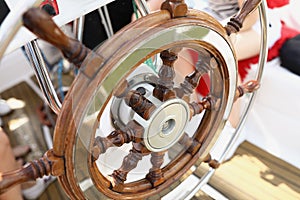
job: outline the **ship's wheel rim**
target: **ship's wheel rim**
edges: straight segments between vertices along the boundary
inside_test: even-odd
[[[206,42],[212,46],[218,46],[214,48],[216,49],[223,49],[220,54],[227,59],[225,61],[227,66],[230,66],[230,69],[226,69],[226,74],[232,78],[228,78],[228,93],[226,99],[226,104],[222,118],[220,126],[224,126],[224,123],[228,117],[233,101],[235,91],[236,87],[236,67],[235,56],[230,43],[227,38],[225,33],[219,24],[215,21],[211,24],[216,23],[216,27],[210,28],[208,24],[208,26],[202,26],[207,23],[202,21],[193,15],[190,19],[180,19],[174,24],[173,19],[169,21],[166,21],[170,23],[165,23],[160,27],[154,27],[157,28],[155,32],[157,33],[157,30],[159,30],[158,34],[164,35],[167,32],[174,31],[175,29],[188,30],[190,31],[193,30],[193,32],[197,29],[196,31],[205,32],[205,34],[208,32],[218,39],[211,44],[213,42],[207,40]],[[76,138],[72,138],[68,144],[66,142],[66,163],[67,169],[69,168],[76,173],[76,169],[73,168],[73,163],[75,163],[73,156],[76,154],[76,150],[73,149],[73,147],[67,145],[73,143]],[[84,197],[82,190],[84,189],[77,183],[83,182],[77,180],[72,174],[68,174],[67,178],[70,184],[74,186],[77,192],[81,192]],[[86,72],[89,70],[87,66],[86,68],[83,68],[82,75],[77,79],[89,79],[88,82],[96,81],[92,80]],[[76,84],[71,87],[75,92],[77,87],[82,87],[82,84]],[[201,155],[204,156],[204,154],[208,153],[210,149],[204,150],[202,149]],[[194,36],[189,36],[188,39],[184,39],[180,38],[181,40],[185,40],[187,41],[194,37],[200,37],[196,35]],[[161,48],[167,48],[169,41],[167,41],[165,47],[163,46],[155,47],[156,49]],[[86,165],[87,173],[91,173],[89,169],[93,165]],[[131,195],[126,196],[125,194],[122,194],[122,198],[132,198]],[[73,102],[78,102],[74,96],[71,97]],[[109,95],[113,92],[112,86],[111,90],[107,90]],[[80,127],[76,127],[76,133],[80,132]],[[95,51],[101,53],[103,47]],[[144,55],[139,54],[139,58],[140,57],[146,56],[149,52]],[[133,69],[129,69],[125,70],[125,74]],[[112,198],[117,196],[106,194]],[[88,152],[84,158],[89,158]],[[209,140],[215,141],[216,139],[214,137]],[[220,33],[214,30],[218,29],[222,32]],[[127,66],[136,66],[136,64],[131,64]],[[100,67],[99,70],[108,70]],[[149,15],[148,17],[150,20],[153,16]],[[121,60],[124,65],[124,60],[122,59],[118,61],[121,62]],[[225,45],[221,48],[220,48],[220,44]],[[80,121],[83,119],[78,119],[74,121]],[[207,15],[200,12],[198,12],[202,15]],[[200,34],[201,39],[203,40],[202,35]],[[76,136],[77,139],[82,136]],[[95,178],[96,177],[91,177],[91,180]],[[200,22],[198,24],[194,22]],[[145,43],[145,38],[143,38],[143,39]],[[115,67],[118,69],[121,67]],[[107,102],[103,104],[107,105]],[[69,108],[64,110],[70,110]],[[77,112],[83,112],[81,110]],[[194,158],[196,159],[194,162],[199,159]],[[102,83],[96,83],[99,84],[104,84]],[[74,114],[76,115],[77,110]],[[153,27],[152,31],[155,29]],[[224,46],[227,48],[224,49]],[[85,144],[88,146],[89,144]]]

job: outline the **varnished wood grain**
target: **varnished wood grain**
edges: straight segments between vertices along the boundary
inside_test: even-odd
[[[226,30],[228,35],[230,35],[233,33],[237,33],[243,26],[243,24],[247,16],[257,8],[261,2],[261,0],[246,0],[248,1],[244,1],[242,6],[238,13],[234,17],[233,16],[225,27]]]
[[[23,23],[25,27],[35,34],[40,38],[50,43],[60,49],[64,55],[67,59],[78,67],[80,67],[82,62],[86,57],[90,50],[77,40],[69,37],[65,35],[61,29],[57,26],[49,15],[44,11],[38,8],[31,8],[23,14]]]
[[[168,21],[164,12],[160,12],[156,17],[162,21],[153,25],[155,15],[150,15],[135,23],[138,29],[144,28],[144,23],[148,20],[149,31],[141,32],[135,39],[128,39],[132,35],[125,32],[131,29],[131,25],[118,33],[127,36],[122,40],[118,40],[115,35],[108,43],[109,47],[113,52],[102,47],[96,50],[95,54],[87,56],[90,51],[78,42],[65,36],[53,22],[50,17],[46,15],[38,9],[31,9],[23,15],[24,25],[40,37],[48,41],[62,50],[65,57],[79,67],[84,60],[86,60],[85,67],[78,76],[67,95],[57,121],[54,134],[54,146],[52,160],[46,165],[54,166],[60,181],[72,198],[81,199],[85,198],[82,189],[78,186],[77,175],[73,173],[77,168],[74,162],[74,147],[78,145],[77,134],[77,125],[81,123],[90,99],[103,80],[109,73],[113,65],[119,61],[118,56],[122,59],[124,55],[130,47],[126,46],[129,42],[134,49],[138,43],[142,43],[143,39],[151,37],[156,31],[156,27],[169,28],[186,23],[186,18]],[[113,188],[107,186],[107,181],[100,173],[95,172],[95,179],[101,179],[93,183],[96,187],[108,196],[114,199],[121,197],[125,199],[139,199],[146,198],[165,189],[175,182],[188,171],[191,166],[202,157],[206,155],[217,135],[215,135],[223,119],[226,105],[229,88],[229,82],[226,73],[226,65],[222,65],[215,73],[220,73],[220,79],[212,76],[213,91],[209,91],[216,97],[210,104],[210,110],[204,114],[204,118],[194,135],[192,144],[181,154],[161,170],[158,166],[162,159],[156,159],[157,166],[152,162],[154,168],[159,169],[159,180],[151,179],[151,186],[146,178],[129,184],[125,184],[126,176],[128,172],[135,168],[138,162],[143,157],[142,143],[134,143],[132,152],[125,157],[120,170],[115,170],[112,176],[117,184],[118,189],[114,190],[114,184],[112,183]],[[164,66],[160,69],[158,84],[154,89],[153,96],[163,101],[176,97],[173,87],[174,71],[173,64],[177,57],[172,51],[156,51],[146,56],[152,57],[156,53],[161,53]],[[246,1],[238,15],[233,18],[224,29],[220,24],[213,20],[201,20],[202,12],[188,18],[190,24],[194,19],[197,24],[202,23],[206,27],[216,31],[222,35],[226,29],[228,35],[238,31],[247,15],[257,7],[260,1]],[[188,17],[187,7],[183,0],[166,0],[162,6],[162,10],[167,10],[174,19],[180,17]],[[134,110],[148,119],[152,107],[151,103],[141,99],[142,95],[131,97],[126,103]],[[161,48],[166,49],[178,48],[177,44],[171,43]],[[98,171],[89,159],[89,171]],[[35,173],[27,172],[26,176],[36,178],[44,174],[30,175]],[[83,159],[87,162],[89,154],[84,153]],[[54,170],[47,167],[46,174]],[[145,60],[141,59],[132,69]],[[238,90],[236,94],[241,95],[242,90]],[[88,73],[90,79],[85,78]],[[228,39],[223,34],[224,40]],[[209,49],[209,45],[205,45],[207,49]],[[117,55],[111,59],[111,55]],[[98,126],[95,121],[94,127]],[[164,175],[166,180],[161,179]],[[55,167],[55,160],[58,164]],[[90,133],[94,131],[89,129]],[[220,104],[216,103],[221,100]],[[106,52],[108,57],[105,57]]]
[[[271,200],[282,199],[288,199],[295,200],[300,198],[300,170],[254,146],[246,142],[241,144],[233,158],[220,166],[215,175],[210,182],[210,184],[230,199],[249,199],[249,198],[261,200],[267,199]],[[46,150],[40,127],[40,123],[36,115],[36,107],[42,100],[24,83],[22,83],[0,94],[2,98],[7,99],[15,98],[25,102],[25,107],[15,110],[10,115],[3,117],[5,124],[4,128],[8,133],[13,145],[23,144],[30,141],[38,146],[30,153],[27,159],[37,158]],[[45,191],[37,200],[69,200],[58,181],[55,181],[49,185]],[[30,120],[18,128],[14,130],[9,131],[7,123],[11,124],[14,119],[25,116]],[[194,200],[209,200],[213,199],[201,191],[192,198]],[[25,135],[28,139],[25,140],[20,137]],[[156,200],[160,197],[154,195],[154,199]]]

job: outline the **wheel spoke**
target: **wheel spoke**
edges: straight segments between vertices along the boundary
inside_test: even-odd
[[[194,89],[197,87],[202,74],[199,71],[195,70],[194,72],[186,76],[183,83],[180,84],[181,87],[179,88],[175,88],[176,93],[177,97],[182,98],[185,96],[188,98],[187,101],[189,101],[189,96],[193,93]]]
[[[97,160],[101,154],[105,153],[108,148],[116,146],[119,147],[126,143],[129,143],[133,141],[140,141],[142,136],[142,134],[144,131],[143,127],[142,127],[134,121],[130,121],[127,125],[126,127],[121,130],[117,130],[113,131],[106,137],[101,137],[99,136],[95,138],[94,145],[92,149],[93,161]]]
[[[238,86],[236,91],[235,98],[234,100],[236,101],[237,99],[241,97],[245,94],[248,93],[252,93],[257,90],[260,86],[258,82],[259,81],[251,80],[253,81],[249,81],[242,85]]]
[[[191,155],[195,155],[195,154],[200,147],[201,145],[201,143],[196,140],[192,138],[187,134],[185,133],[181,138],[179,141],[179,144],[183,145],[181,146],[187,147],[187,153],[188,151]]]
[[[203,49],[199,52],[198,56],[198,60],[195,66],[196,69],[190,74],[185,77],[184,82],[180,84],[180,88],[175,88],[177,97],[182,98],[187,98],[188,102],[189,100],[189,96],[193,93],[194,89],[198,87],[200,79],[204,76],[202,75],[208,74],[210,67],[210,65],[214,65],[218,63],[213,61],[216,61],[211,59],[214,59],[211,54],[207,51]]]
[[[147,120],[148,119],[149,119],[152,112],[156,108],[154,104],[147,99],[138,91],[129,91],[125,98],[125,103],[129,106],[138,114],[143,118]]]
[[[222,164],[217,161],[218,160],[212,159],[211,154],[208,154],[204,159],[203,161],[208,164],[211,168],[215,169],[220,168],[218,167]]]
[[[177,54],[166,50],[162,52],[161,53],[161,58],[163,62],[163,64],[159,71],[158,75],[159,77],[157,86],[154,88],[153,92],[153,96],[154,96],[161,101],[165,101],[172,98],[175,98],[175,91],[173,90],[175,74],[175,70],[174,70],[173,66],[178,57]]]
[[[110,179],[112,186],[117,188],[124,183],[127,179],[127,174],[136,167],[138,163],[142,158],[144,156],[150,154],[150,151],[141,143],[133,143],[133,146],[128,155],[124,158],[121,166],[118,170],[114,170],[114,172],[110,175]]]
[[[189,104],[190,106],[191,116],[194,116],[201,113],[205,110],[207,109],[207,110],[212,108],[213,107],[212,105],[212,101],[210,101],[210,98],[205,98],[200,102],[193,102]]]
[[[164,182],[163,174],[161,169],[162,163],[163,165],[164,159],[165,151],[161,152],[155,152],[151,153],[151,162],[152,166],[149,172],[146,176],[146,178],[150,181],[153,186],[154,187],[155,187]]]

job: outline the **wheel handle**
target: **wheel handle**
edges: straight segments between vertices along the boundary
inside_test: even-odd
[[[84,59],[85,59],[87,55],[91,50],[84,46],[82,43],[75,39],[71,38],[64,34],[64,32],[57,26],[48,13],[38,8],[32,8],[23,14],[23,25],[40,38],[48,42],[56,47],[61,50],[64,56],[72,63],[79,67]]]

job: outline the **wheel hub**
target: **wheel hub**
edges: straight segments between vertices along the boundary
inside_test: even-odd
[[[147,149],[153,152],[158,152],[166,150],[176,143],[181,137],[184,133],[185,128],[188,122],[190,117],[190,113],[188,104],[184,101],[180,99],[172,99],[167,101],[160,104],[152,114],[149,120],[142,119],[139,115],[135,114],[134,119],[140,123],[145,129],[143,137],[145,145]]]

